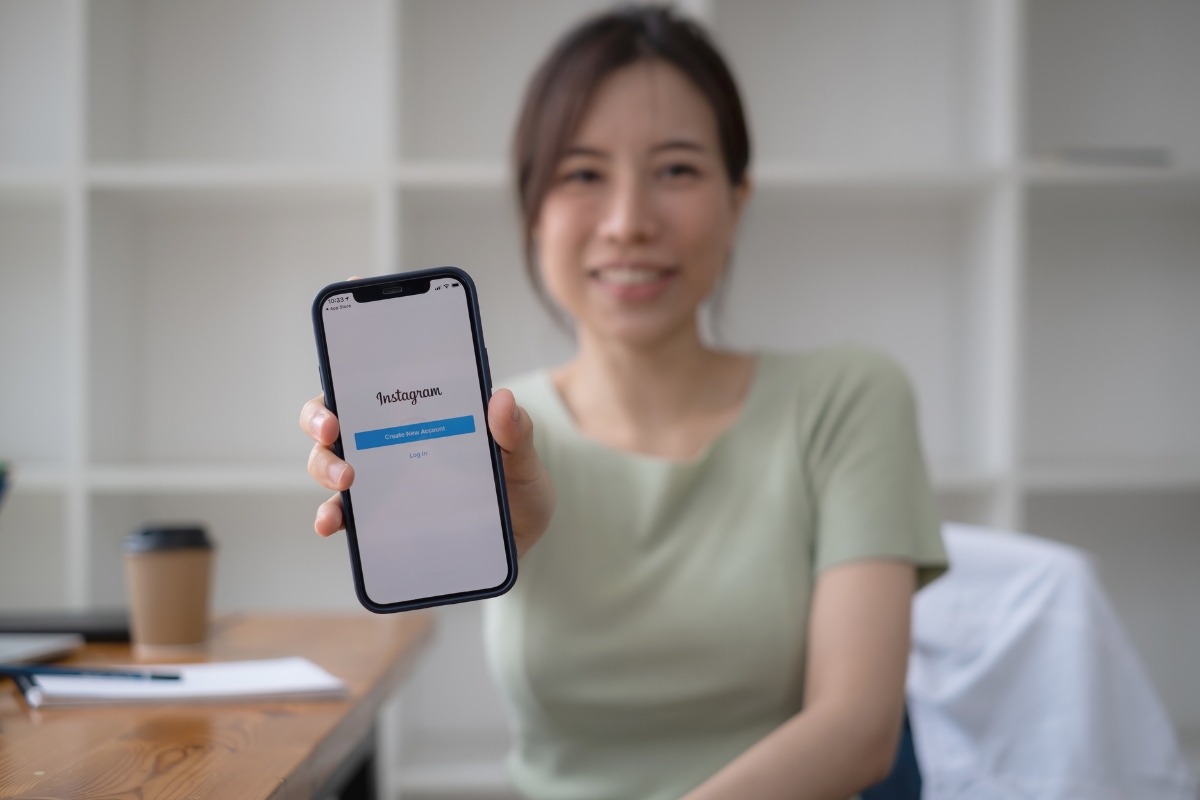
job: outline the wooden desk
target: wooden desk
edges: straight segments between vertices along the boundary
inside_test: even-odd
[[[214,622],[207,660],[240,660],[303,655],[349,683],[349,700],[284,703],[119,706],[35,711],[26,706],[11,681],[0,681],[0,798],[95,798],[151,800],[200,799],[239,800],[321,798],[351,784],[350,796],[369,797],[374,793],[372,771],[375,718],[379,706],[397,689],[431,630],[431,617],[421,612],[377,617],[365,613],[340,615],[235,615]],[[132,662],[129,645],[91,644],[67,663],[112,664]]]

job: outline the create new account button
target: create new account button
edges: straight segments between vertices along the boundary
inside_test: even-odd
[[[393,445],[472,433],[476,431],[473,415],[459,417],[354,433],[356,449],[363,450]]]

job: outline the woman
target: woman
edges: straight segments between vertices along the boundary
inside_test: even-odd
[[[487,606],[488,656],[515,718],[517,745],[510,764],[516,787],[532,798],[845,798],[885,777],[893,761],[902,717],[911,595],[945,565],[917,434],[913,401],[903,373],[881,356],[845,349],[791,355],[730,353],[705,346],[697,328],[697,308],[721,284],[748,196],[749,140],[734,80],[702,31],[664,9],[640,7],[603,14],[567,35],[537,72],[526,95],[513,149],[532,275],[574,324],[579,349],[569,364],[513,381],[491,398],[487,422],[502,450],[521,567],[516,588]],[[339,429],[319,397],[306,404],[300,424],[316,440],[308,470],[320,484],[339,491],[352,485],[353,470],[328,449]],[[315,530],[325,536],[343,527],[337,495],[318,508]]]

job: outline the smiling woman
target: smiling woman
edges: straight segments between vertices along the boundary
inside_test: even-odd
[[[544,298],[574,323],[579,351],[562,367],[516,379],[491,398],[487,423],[501,449],[522,575],[513,589],[484,608],[489,660],[514,716],[517,746],[509,762],[514,783],[529,798],[731,798],[846,798],[887,776],[902,725],[912,592],[944,570],[945,559],[918,436],[914,401],[904,374],[882,355],[842,349],[789,354],[727,352],[706,346],[698,331],[697,309],[722,281],[751,188],[746,174],[750,144],[737,87],[722,59],[700,27],[661,7],[627,7],[589,20],[563,38],[534,76],[525,99],[513,149],[530,271]],[[338,423],[315,399],[306,406],[301,423],[316,441],[309,471],[332,490],[348,488],[354,473],[329,451]],[[329,535],[342,524],[337,496],[319,509],[316,530]]]

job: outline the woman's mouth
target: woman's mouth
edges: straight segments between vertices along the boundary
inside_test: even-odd
[[[677,268],[638,264],[618,264],[599,267],[588,271],[589,278],[607,293],[621,300],[642,301],[654,299],[669,287],[672,281],[678,274]]]

